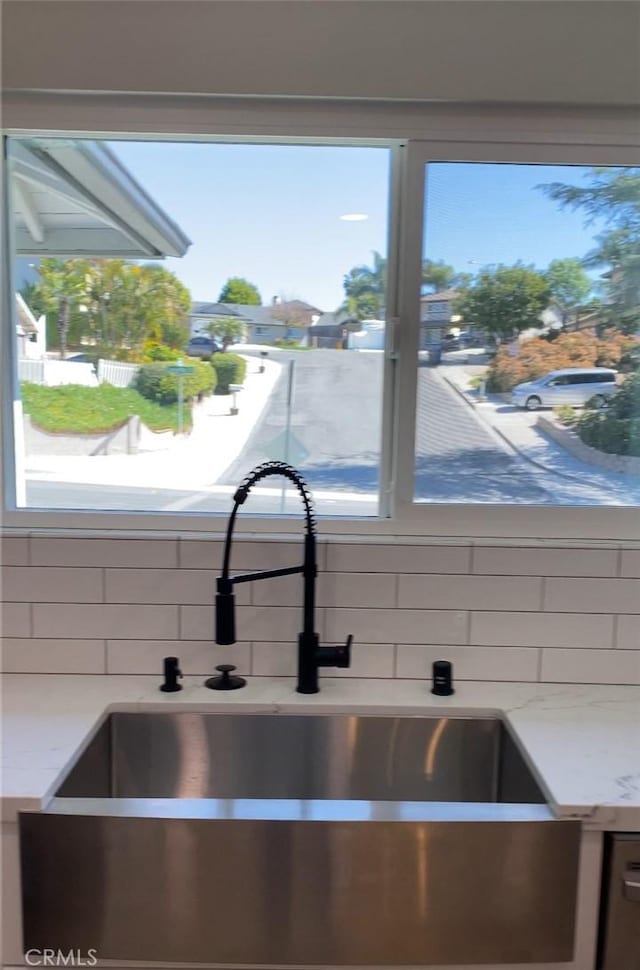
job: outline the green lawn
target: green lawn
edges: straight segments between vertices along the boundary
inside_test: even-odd
[[[130,388],[117,388],[105,383],[93,388],[77,385],[65,385],[50,387],[23,382],[21,388],[24,413],[29,414],[34,425],[47,432],[68,433],[102,433],[111,431],[123,424],[129,416],[138,415],[144,424],[153,431],[177,430],[177,404],[161,405],[143,398],[138,392]],[[187,431],[191,426],[190,407],[184,405],[183,428]]]

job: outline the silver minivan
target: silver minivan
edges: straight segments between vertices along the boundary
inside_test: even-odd
[[[595,403],[599,406],[605,405],[608,398],[617,391],[616,378],[617,372],[612,368],[569,368],[553,371],[535,380],[517,385],[511,392],[511,404],[534,411],[542,407],[556,407],[561,405],[584,406],[591,398],[595,398]]]

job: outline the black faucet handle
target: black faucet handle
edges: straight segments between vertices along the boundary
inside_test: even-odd
[[[351,664],[351,651],[353,636],[349,634],[343,648],[342,646],[336,648],[337,652],[337,657],[336,666],[340,668],[349,668]]]
[[[349,668],[351,663],[351,648],[353,637],[349,635],[344,645],[328,646],[319,646],[316,651],[317,662],[319,667]]]

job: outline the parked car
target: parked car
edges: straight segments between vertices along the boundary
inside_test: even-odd
[[[535,380],[517,385],[511,392],[511,404],[529,410],[536,410],[542,407],[554,407],[562,405],[584,406],[592,397],[598,406],[604,406],[617,389],[616,379],[617,373],[613,368],[570,368],[552,371]]]
[[[192,357],[207,358],[220,351],[221,347],[213,337],[205,335],[198,335],[190,338],[186,351],[187,355]]]

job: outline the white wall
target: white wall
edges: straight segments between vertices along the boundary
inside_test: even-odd
[[[593,104],[637,104],[640,99],[640,4],[632,0],[427,0],[416,2],[401,0],[198,0],[5,0],[3,7],[3,79],[5,88],[241,94],[331,97]]]

